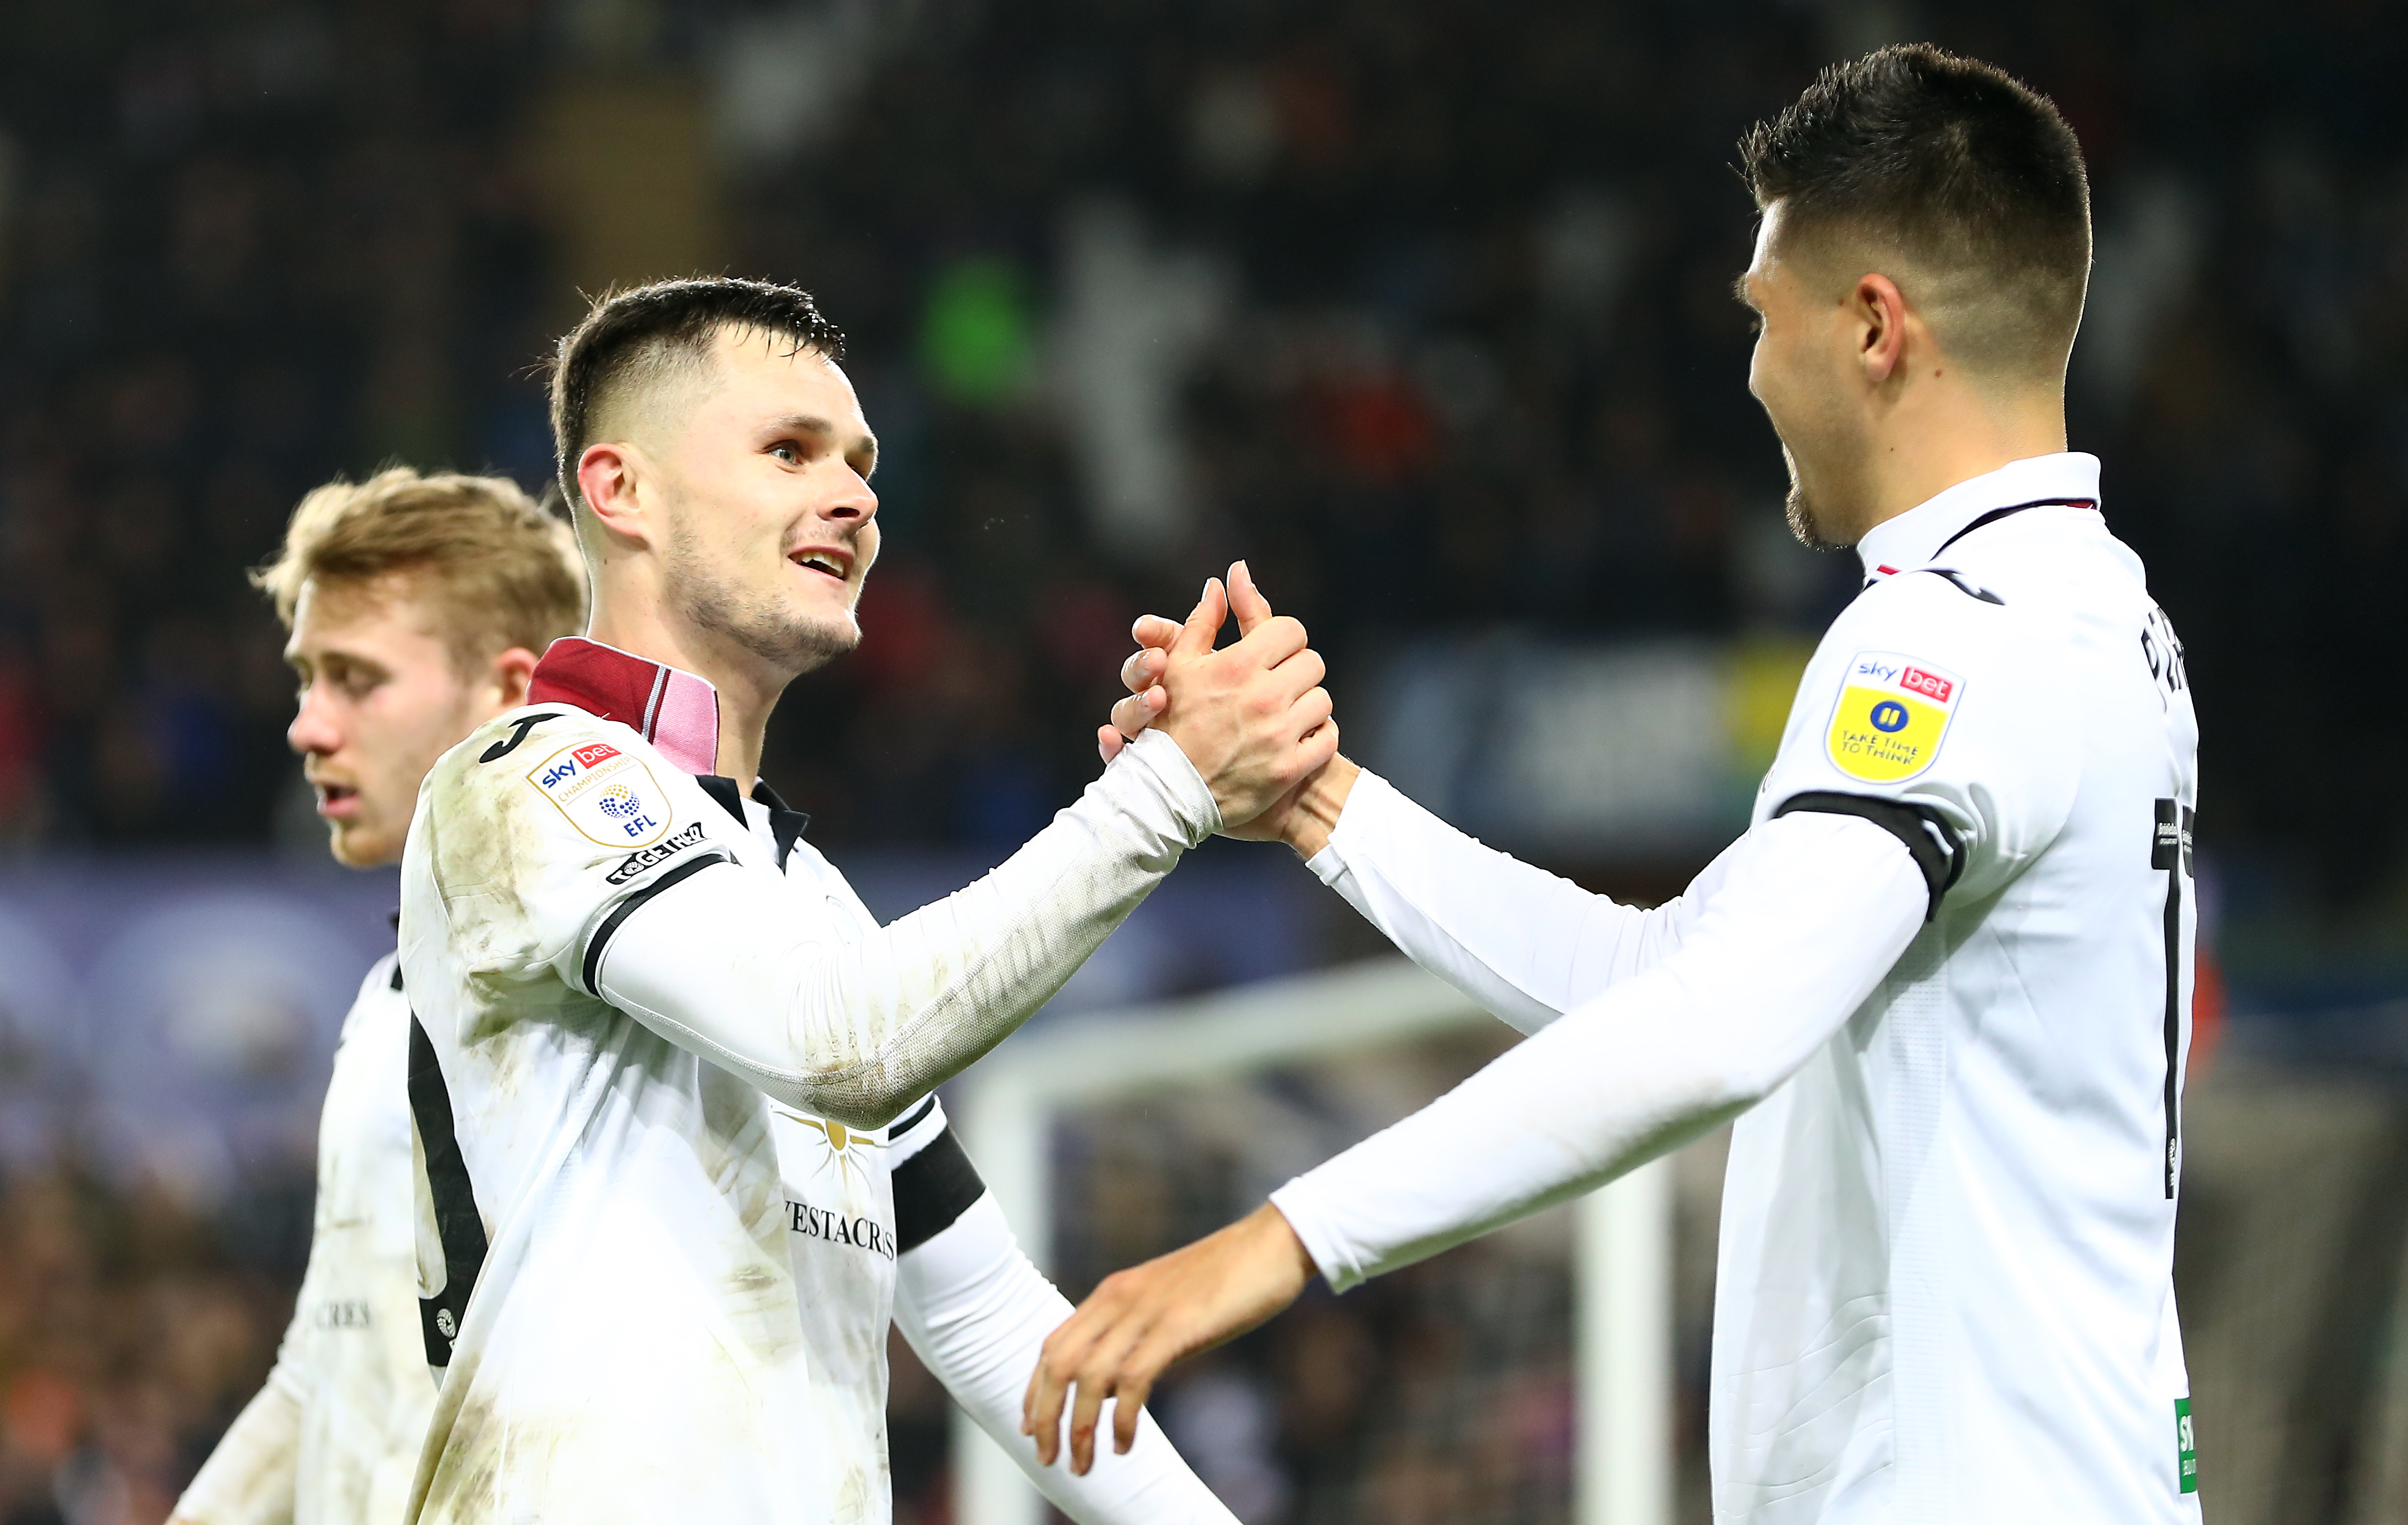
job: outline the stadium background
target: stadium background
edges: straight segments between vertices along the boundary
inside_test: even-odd
[[[2000,62],[2056,96],[2090,153],[2100,258],[2072,384],[2073,444],[2105,458],[2107,506],[2185,636],[2206,736],[2201,850],[2223,1035],[2199,1068],[2182,1261],[2210,1507],[2221,1520],[2408,1520],[2408,1371],[2397,1305],[2408,1187],[2408,844],[2397,808],[2408,435],[2408,13],[2368,0],[2255,5],[1322,0],[12,0],[0,9],[0,1525],[153,1521],[265,1368],[307,1245],[309,1135],[334,1020],[381,938],[391,880],[330,869],[283,735],[292,696],[272,617],[243,581],[303,490],[389,461],[547,476],[538,365],[583,289],[722,268],[807,284],[853,336],[851,366],[882,439],[886,551],[864,606],[865,648],[789,696],[766,770],[883,912],[905,908],[992,863],[1080,787],[1132,614],[1177,609],[1234,553],[1329,654],[1350,747],[1463,823],[1606,889],[1668,893],[1730,827],[1811,639],[1854,580],[1784,539],[1778,450],[1745,391],[1745,323],[1727,293],[1750,232],[1730,144],[1832,58],[1923,36]],[[1512,1258],[1469,1249],[1258,1335],[1194,1385],[1187,1444],[1254,1521],[1562,1518],[1561,1302]],[[1276,850],[1216,844],[1148,906],[1059,1005],[1112,1007],[1369,953],[1368,934]],[[1231,1185],[1128,1117],[1064,1230],[1068,1286],[1217,1220]],[[896,1392],[898,1519],[942,1518],[942,1399],[905,1364]],[[1684,1163],[1685,1234],[1711,1206],[1711,1159]],[[1702,1324],[1685,1318],[1681,1356],[1694,1386]]]

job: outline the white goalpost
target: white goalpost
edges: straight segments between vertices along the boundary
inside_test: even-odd
[[[1054,1217],[1048,1153],[1052,1119],[1063,1108],[1140,1098],[1177,1086],[1237,1078],[1272,1067],[1494,1023],[1496,1019],[1441,981],[1398,957],[1078,1021],[1010,1041],[969,1073],[954,1114],[967,1146],[1030,1255],[1049,1270]],[[1575,1440],[1573,1525],[1670,1525],[1672,1513],[1671,1190],[1669,1162],[1660,1160],[1579,1202],[1573,1252]],[[1044,1502],[1003,1452],[958,1411],[953,1431],[954,1518],[962,1525],[1039,1525]]]

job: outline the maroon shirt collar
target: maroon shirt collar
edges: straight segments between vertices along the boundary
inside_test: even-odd
[[[672,763],[694,776],[714,775],[717,768],[718,710],[715,687],[699,677],[583,637],[563,637],[551,644],[531,677],[528,704],[565,703],[637,730]]]

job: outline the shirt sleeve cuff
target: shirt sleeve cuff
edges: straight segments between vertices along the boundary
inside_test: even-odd
[[[1222,828],[1222,818],[1209,785],[1174,739],[1164,733],[1150,729],[1138,736],[1112,765],[1138,770],[1151,784],[1153,792],[1170,807],[1190,848],[1197,845]]]
[[[1369,769],[1361,769],[1347,797],[1346,804],[1324,848],[1306,862],[1308,867],[1324,884],[1336,889],[1351,867],[1347,854],[1350,846],[1359,847],[1368,840],[1376,840],[1390,805],[1398,797],[1393,786]]]
[[[1269,1201],[1280,1211],[1333,1291],[1342,1293],[1366,1279],[1362,1268],[1346,1251],[1317,1208],[1317,1192],[1310,1176],[1296,1177],[1270,1194]]]

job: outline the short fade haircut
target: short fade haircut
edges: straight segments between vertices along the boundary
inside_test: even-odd
[[[586,577],[568,527],[509,479],[448,473],[423,475],[405,466],[391,466],[359,484],[337,479],[311,491],[296,506],[278,557],[250,574],[253,585],[269,593],[280,620],[291,629],[305,585],[357,595],[396,576],[413,579],[412,592],[437,607],[438,632],[463,675],[512,647],[541,654],[552,640],[582,631],[586,613]]]
[[[609,402],[623,392],[652,385],[678,371],[710,363],[714,340],[722,329],[751,330],[789,343],[789,355],[811,349],[833,362],[843,358],[843,333],[819,311],[812,294],[797,287],[730,277],[673,279],[606,293],[594,303],[584,319],[558,343],[550,378],[551,413],[560,486],[569,505],[583,506],[575,470],[584,449],[594,442],[595,420]]]
[[[1798,101],[1741,140],[1742,172],[1760,209],[1784,202],[1783,240],[1849,240],[1899,255],[1931,284],[1909,297],[1927,309],[1947,349],[1973,371],[2008,375],[2062,374],[2084,306],[2092,249],[2088,182],[2079,141],[2052,103],[1995,66],[1924,44],[1891,46],[1826,69]]]

